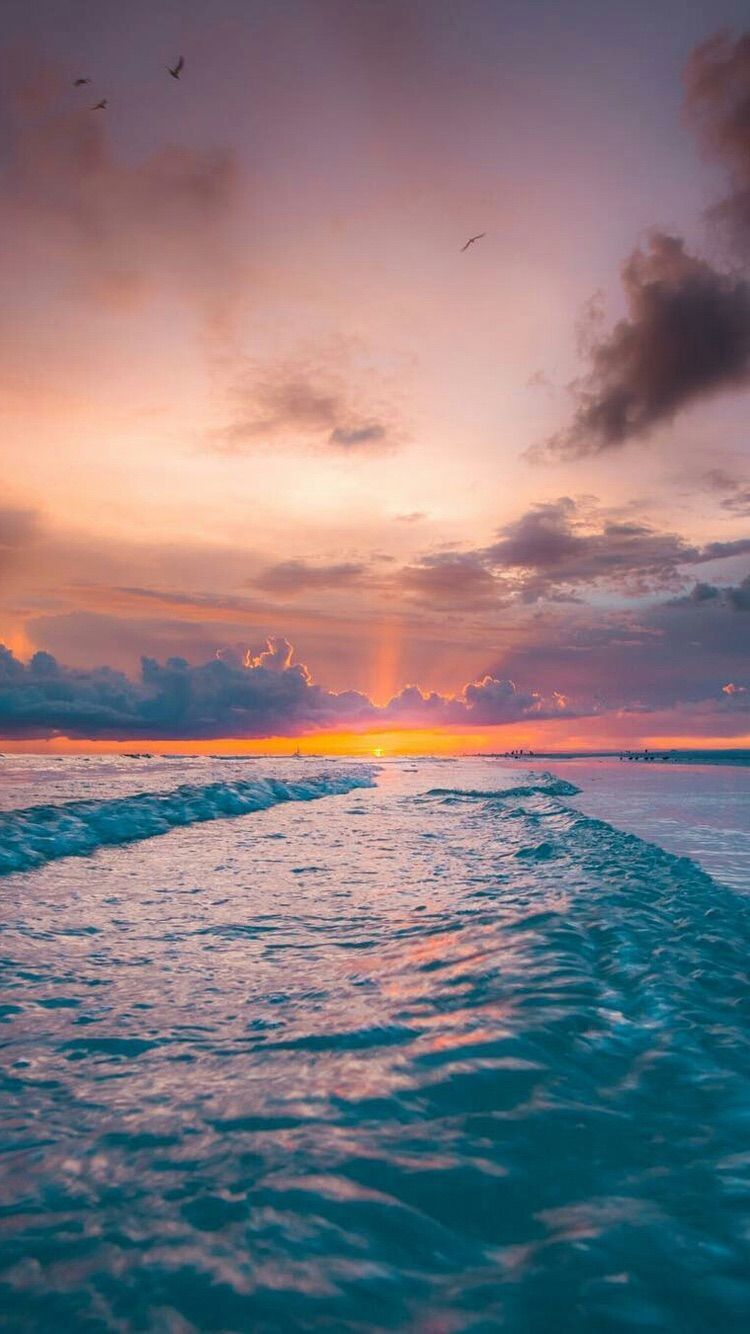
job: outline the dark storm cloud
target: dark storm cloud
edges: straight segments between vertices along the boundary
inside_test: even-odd
[[[711,264],[690,254],[680,238],[656,231],[645,249],[637,249],[626,262],[621,275],[629,315],[591,347],[589,373],[574,387],[577,406],[571,425],[549,442],[550,453],[566,456],[595,454],[624,445],[668,421],[691,402],[712,393],[746,385],[750,377],[750,286],[744,278],[718,271]]]
[[[366,567],[358,563],[344,562],[325,565],[313,565],[300,560],[288,560],[271,566],[261,573],[253,582],[256,587],[268,592],[292,596],[302,592],[333,589],[347,587],[361,579]]]

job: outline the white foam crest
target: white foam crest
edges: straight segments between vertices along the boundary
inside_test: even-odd
[[[157,836],[186,825],[248,814],[284,802],[313,800],[374,786],[374,770],[366,766],[353,766],[288,781],[270,776],[200,785],[182,785],[171,791],[158,793],[144,792],[107,800],[79,800],[0,812],[0,875],[28,870],[60,857],[89,854],[100,846],[121,844]]]

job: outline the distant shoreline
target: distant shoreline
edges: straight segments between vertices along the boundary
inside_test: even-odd
[[[406,761],[434,760],[453,762],[463,759],[489,759],[527,766],[541,762],[614,761],[629,765],[700,765],[750,767],[750,748],[695,749],[676,749],[660,748],[652,750],[521,751],[509,752],[472,751],[449,754],[425,752],[421,754],[397,753],[374,756],[366,752],[332,753],[304,752],[300,753],[222,752],[101,751],[60,753],[39,751],[0,751],[0,763],[6,760],[44,759],[57,761],[116,760],[142,761],[159,760],[202,760],[260,762],[316,761],[373,763],[377,764]]]
[[[515,755],[503,752],[476,752],[473,757],[508,760],[515,762],[536,761],[591,760],[602,759],[620,761],[624,763],[658,763],[732,765],[742,767],[750,767],[750,749],[737,748],[696,750],[697,749],[674,750],[666,749],[639,751],[634,750],[582,751],[543,751],[525,752]]]

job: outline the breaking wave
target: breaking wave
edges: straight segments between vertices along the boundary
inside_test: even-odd
[[[239,816],[291,801],[308,801],[374,786],[373,770],[363,766],[290,781],[263,776],[246,781],[216,782],[204,785],[182,785],[169,792],[155,793],[145,792],[107,800],[76,800],[59,804],[39,805],[0,813],[0,875],[33,869],[59,857],[88,854],[105,845],[115,845],[151,838],[191,824]]]
[[[530,783],[494,789],[433,788],[428,791],[427,796],[458,797],[485,800],[537,796],[571,796],[579,794],[581,789],[569,781],[555,776],[548,772],[531,776],[535,780]]]

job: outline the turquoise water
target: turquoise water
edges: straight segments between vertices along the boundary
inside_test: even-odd
[[[0,1192],[0,1293],[6,1328],[22,1330],[376,1330],[573,1332],[746,1330],[750,1316],[750,985],[750,901],[700,867],[585,812],[585,779],[568,768],[551,776],[479,762],[392,764],[371,776],[365,768],[304,761],[268,768],[259,762],[26,762],[16,766],[3,794],[4,829],[36,849],[37,868],[3,878],[2,1185]],[[270,793],[269,779],[285,788],[284,800],[232,817],[227,789]],[[80,823],[104,835],[92,856],[68,856],[58,838]],[[141,842],[118,840],[150,811]],[[39,855],[39,824],[47,823],[47,861]],[[706,776],[703,807],[713,810]]]
[[[584,813],[604,820],[678,855],[689,856],[723,884],[730,884],[741,892],[750,891],[750,770],[726,765],[718,768],[711,764],[679,765],[578,759],[550,765],[556,774],[576,784],[580,789],[573,804]]]

